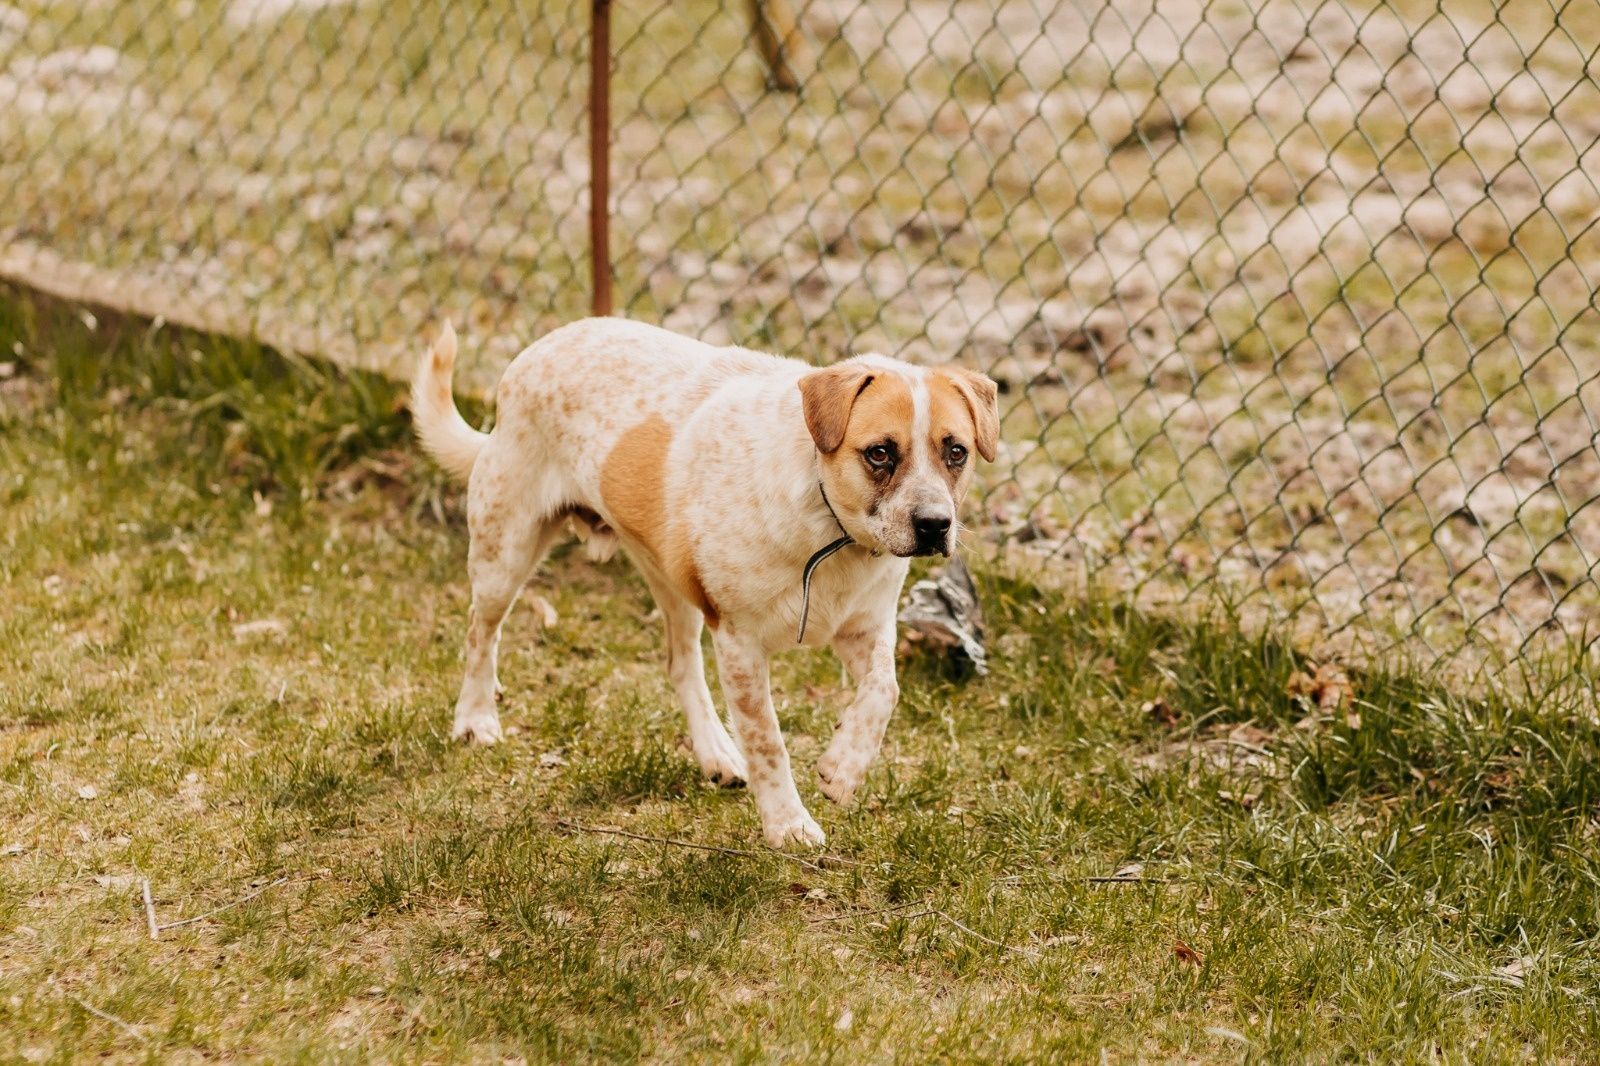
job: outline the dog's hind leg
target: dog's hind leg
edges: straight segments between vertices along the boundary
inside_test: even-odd
[[[707,683],[700,639],[704,622],[701,611],[654,576],[646,579],[665,622],[668,673],[685,715],[694,752],[701,769],[707,779],[724,787],[740,787],[747,781],[746,761],[716,711]]]
[[[496,664],[501,624],[526,581],[564,530],[564,518],[557,516],[510,525],[503,510],[497,515],[491,510],[469,507],[469,526],[471,533],[468,566],[472,597],[465,651],[465,674],[455,710],[452,737],[491,744],[503,738],[496,701],[498,686]]]

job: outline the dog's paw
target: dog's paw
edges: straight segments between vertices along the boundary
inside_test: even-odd
[[[819,760],[816,769],[820,790],[831,801],[841,806],[849,806],[863,778],[864,768],[856,768],[830,750]]]
[[[697,760],[706,779],[722,788],[743,788],[748,780],[748,770],[746,760],[729,739],[720,737],[716,742],[706,744],[707,751],[697,754]]]
[[[503,731],[497,714],[492,711],[488,714],[474,715],[456,715],[450,738],[485,745],[492,745],[503,739]]]
[[[810,814],[802,809],[791,818],[776,819],[764,826],[764,836],[768,845],[775,849],[783,849],[792,846],[803,848],[820,847],[826,843],[826,835]]]

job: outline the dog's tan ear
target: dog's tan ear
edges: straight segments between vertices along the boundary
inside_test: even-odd
[[[830,455],[842,445],[855,401],[874,379],[874,373],[867,367],[845,363],[808,373],[798,381],[806,426],[820,452]]]
[[[997,384],[984,374],[958,367],[942,368],[968,406],[975,428],[975,446],[984,461],[994,462],[999,436],[998,391]]]

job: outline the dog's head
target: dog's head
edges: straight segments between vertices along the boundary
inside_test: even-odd
[[[970,485],[973,452],[992,462],[998,439],[997,387],[988,377],[960,368],[923,369],[880,357],[864,356],[807,374],[799,382],[805,422],[821,456],[822,482],[828,499],[845,531],[858,543],[899,556],[951,554],[957,530],[956,512]]]

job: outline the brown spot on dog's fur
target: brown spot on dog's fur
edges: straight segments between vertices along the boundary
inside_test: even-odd
[[[673,522],[667,513],[666,496],[667,455],[672,441],[672,430],[660,416],[650,416],[625,432],[604,461],[601,473],[601,494],[611,523],[648,555],[655,568],[669,578],[677,592],[699,608],[713,630],[719,624],[720,614],[705,589],[696,568],[682,523]]]
[[[625,534],[649,551],[658,564],[666,564],[666,530],[665,495],[666,458],[672,439],[672,430],[661,418],[653,416],[639,423],[623,434],[605,460],[601,471],[601,492],[610,520]]]

